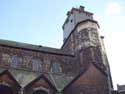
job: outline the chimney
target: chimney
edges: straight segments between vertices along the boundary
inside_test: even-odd
[[[80,6],[79,9],[82,11],[84,11],[85,6],[84,8],[84,6]]]

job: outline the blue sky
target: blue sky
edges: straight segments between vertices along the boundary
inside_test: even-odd
[[[62,34],[62,25],[66,17],[66,15],[67,11],[71,9],[73,7],[78,7],[81,5],[85,6],[85,9],[94,13],[94,17],[99,23],[101,28],[100,28],[99,32],[103,35],[105,36],[105,43],[108,56],[111,67],[111,70],[113,78],[114,85],[119,84],[125,84],[125,77],[122,72],[125,72],[124,64],[125,48],[124,50],[125,46],[124,40],[125,40],[124,34],[125,36],[125,30],[124,26],[125,22],[125,4],[124,0],[0,0],[0,39],[12,40],[22,42],[34,44],[59,48],[61,47],[63,38]]]

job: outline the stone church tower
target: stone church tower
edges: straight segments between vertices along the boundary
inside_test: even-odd
[[[75,8],[72,8],[72,10],[67,12],[67,18],[64,23],[63,26],[63,37],[64,43],[62,47],[62,50],[66,51],[78,56],[81,61],[85,56],[82,55],[88,50],[89,48],[91,53],[85,53],[87,54],[91,54],[90,58],[88,58],[94,60],[91,62],[95,62],[101,65],[102,64],[101,68],[102,67],[104,66],[109,73],[110,67],[109,69],[109,64],[108,62],[106,53],[105,48],[103,43],[103,39],[104,37],[99,35],[99,33],[98,29],[100,28],[98,22],[93,19],[93,13],[91,13],[87,11],[85,11],[83,5],[82,7],[81,5],[79,9]],[[83,63],[83,61],[80,62]],[[80,66],[82,67],[81,64]]]
[[[104,47],[103,41],[103,37],[99,35],[99,26],[98,22],[93,19],[93,13],[86,11],[85,10],[83,6],[78,7],[80,8],[73,8],[69,11],[67,13],[67,17],[62,27],[63,29],[63,42],[64,42],[61,48],[62,49],[58,49],[29,44],[12,41],[4,40],[0,40],[0,94],[111,94],[110,92],[113,87],[111,77],[109,65]]]
[[[88,65],[89,67],[91,62],[92,63],[98,67],[103,73],[107,75],[106,79],[108,80],[107,84],[108,88],[112,89],[113,87],[112,82],[109,65],[107,58],[106,52],[105,49],[103,42],[103,36],[100,36],[99,33],[98,29],[100,28],[98,22],[93,19],[93,13],[86,11],[85,11],[83,6],[80,6],[78,10],[78,8],[72,8],[70,12],[69,10],[67,13],[67,18],[64,24],[63,25],[63,35],[64,43],[62,47],[63,50],[68,51],[73,54],[76,55],[77,59],[78,60],[79,60],[78,64],[75,66],[78,66],[78,69],[80,74],[88,69]]]

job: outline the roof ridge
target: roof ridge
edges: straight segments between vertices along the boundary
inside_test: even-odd
[[[11,47],[15,48],[19,48],[29,50],[42,52],[47,53],[57,54],[60,55],[73,56],[75,55],[72,55],[72,54],[61,49],[50,47],[38,45],[35,45],[27,43],[13,41],[0,39],[0,45],[3,46]]]

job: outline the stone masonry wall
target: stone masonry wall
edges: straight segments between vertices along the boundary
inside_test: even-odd
[[[75,66],[76,68],[74,61],[76,60],[74,60],[75,58],[71,56],[60,55],[56,54],[45,53],[34,51],[26,50],[19,48],[15,48],[3,46],[0,46],[0,66],[3,67],[8,68],[21,69],[29,71],[45,72],[49,72],[64,73],[75,73]]]

